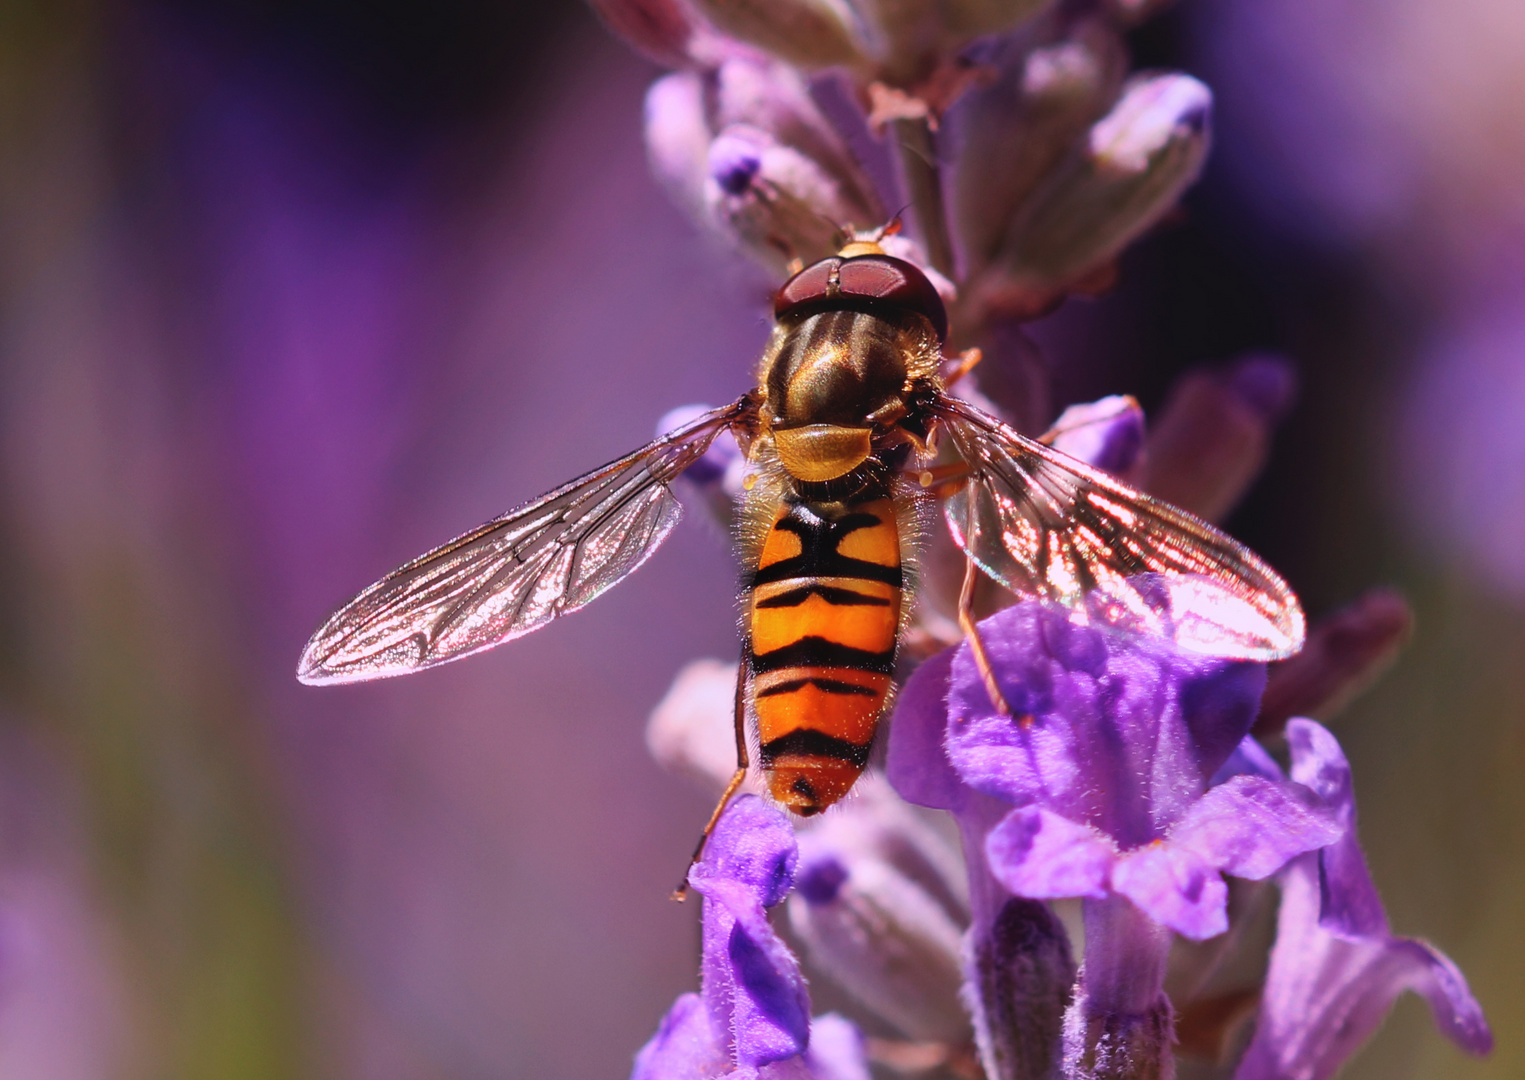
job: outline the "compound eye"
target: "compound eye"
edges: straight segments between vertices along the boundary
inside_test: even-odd
[[[839,276],[840,295],[879,300],[922,314],[932,323],[940,341],[946,341],[948,326],[946,310],[939,294],[924,273],[911,263],[886,255],[870,255],[843,261]]]
[[[948,320],[942,299],[924,273],[911,263],[890,256],[875,254],[846,259],[832,257],[807,267],[788,281],[776,294],[774,307],[775,317],[781,319],[787,315],[836,309],[865,308],[871,312],[888,308],[914,311],[926,317],[942,342],[947,338]]]
[[[799,308],[809,304],[814,310],[820,310],[828,304],[837,291],[834,283],[837,269],[844,263],[839,257],[831,257],[806,267],[787,281],[778,291],[775,297],[774,310],[775,318],[779,319]]]

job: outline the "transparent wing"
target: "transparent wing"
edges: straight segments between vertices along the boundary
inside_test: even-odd
[[[412,561],[369,587],[329,618],[304,648],[297,677],[306,684],[349,682],[401,675],[465,656],[538,629],[560,615],[582,607],[636,569],[653,553],[681,517],[681,506],[667,484],[702,455],[719,432],[750,417],[755,408],[750,395],[729,406],[707,413],[631,454],[575,480]]]
[[[1216,656],[1263,661],[1286,657],[1301,648],[1306,630],[1300,604],[1284,580],[1249,549],[1193,515],[1133,490],[1099,470],[1028,438],[962,400],[944,397],[933,409],[969,469],[968,482],[945,502],[945,517],[955,540],[986,574],[1013,591],[1057,601],[1075,608],[1079,618],[1172,637],[1183,648]]]

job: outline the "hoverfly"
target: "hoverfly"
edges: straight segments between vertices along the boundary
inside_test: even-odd
[[[1286,583],[1255,554],[1217,529],[1015,430],[946,390],[941,373],[949,321],[942,300],[925,274],[872,241],[855,240],[791,277],[775,295],[773,332],[760,361],[757,389],[422,556],[368,587],[321,626],[302,654],[297,677],[311,685],[377,679],[432,667],[526,634],[588,603],[643,564],[675,526],[682,509],[670,485],[722,432],[731,431],[748,459],[754,481],[743,500],[738,542],[743,562],[744,645],[735,701],[738,769],[710,825],[744,778],[753,745],[773,799],[802,817],[816,814],[844,796],[861,773],[890,695],[897,648],[908,618],[919,524],[936,493],[945,493],[945,521],[967,560],[959,617],[995,705],[1007,713],[969,610],[976,568],[1012,592],[1067,604],[1078,618],[1172,637],[1184,648],[1222,657],[1267,661],[1295,653],[1305,637],[1302,611]],[[948,440],[959,461],[941,472],[921,468],[940,439]]]

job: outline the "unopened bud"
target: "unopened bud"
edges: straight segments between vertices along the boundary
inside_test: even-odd
[[[1066,929],[1044,902],[1014,897],[1004,902],[987,931],[971,930],[966,947],[969,1003],[974,1014],[977,1044],[988,1080],[1048,1080],[1057,1074],[1065,1015],[1073,989],[1075,970]]]
[[[1327,721],[1387,669],[1413,633],[1413,613],[1401,594],[1389,589],[1375,589],[1314,624],[1302,652],[1272,667],[1253,734],[1261,738],[1279,735],[1289,718],[1306,716]]]
[[[646,140],[653,169],[684,209],[781,276],[793,259],[809,262],[833,254],[841,228],[882,224],[885,214],[872,185],[829,122],[816,107],[799,75],[781,64],[754,56],[733,55],[709,73],[683,72],[659,80],[647,94]]]
[[[712,36],[713,32],[695,19],[691,10],[680,0],[589,0],[594,9],[614,33],[651,59],[666,67],[685,67],[692,57],[697,38]]]
[[[820,163],[792,147],[778,143],[769,133],[752,126],[734,125],[721,132],[712,145],[707,163],[706,210],[712,223],[748,253],[781,275],[794,258],[810,263],[835,253],[839,234],[843,226],[868,224],[880,215],[877,207],[863,206],[845,186]]]
[[[654,709],[647,723],[646,742],[652,757],[666,769],[691,777],[707,791],[720,792],[735,770],[737,757],[733,723],[737,665],[714,659],[698,659],[682,668],[665,696]]]
[[[736,124],[766,130],[776,142],[790,146],[819,164],[848,194],[849,199],[863,206],[878,207],[874,187],[852,155],[837,129],[816,105],[806,80],[795,70],[784,64],[751,55],[737,55],[726,60],[713,74],[713,128],[719,130]]]
[[[1101,19],[1079,23],[1064,39],[1027,52],[1014,42],[1007,46],[1011,56],[997,61],[1001,74],[995,83],[968,96],[954,118],[960,135],[953,199],[957,226],[972,274],[978,274],[998,253],[1014,221],[1023,215],[1025,205],[1069,156],[1090,125],[1101,116],[1119,92],[1127,65],[1127,54],[1117,33]]]
[[[648,157],[653,172],[679,206],[695,219],[702,220],[705,206],[705,185],[712,132],[706,115],[704,78],[695,72],[678,72],[657,80],[647,91],[644,110],[644,135]]]
[[[1177,382],[1150,432],[1143,486],[1150,493],[1211,521],[1220,520],[1234,507],[1263,467],[1275,426],[1296,396],[1296,375],[1290,364],[1280,357],[1258,356],[1222,368],[1188,373]]]
[[[866,61],[852,28],[854,21],[851,10],[839,0],[692,0],[695,7],[719,30],[738,40],[756,46],[793,65],[808,70],[837,66],[857,67]]]
[[[1084,150],[1048,178],[1013,221],[977,291],[986,310],[1015,313],[1043,311],[1053,297],[1078,284],[1097,281],[1110,260],[1170,210],[1199,173],[1207,152],[1211,96],[1205,85],[1183,74],[1142,75],[1130,83],[1113,109],[1090,129]]]
[[[884,861],[819,843],[819,833],[806,833],[801,839],[804,853],[789,906],[791,927],[806,947],[811,961],[871,1010],[912,1039],[957,1043],[969,1037],[969,1021],[960,1002],[959,946],[961,930],[944,909],[917,884]]]

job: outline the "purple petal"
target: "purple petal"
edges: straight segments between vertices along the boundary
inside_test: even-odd
[[[953,658],[948,699],[947,753],[955,769],[969,786],[1018,806],[1038,800],[1075,819],[1093,816],[1097,808],[1076,802],[1097,785],[1088,774],[1088,763],[1100,767],[1118,755],[1106,753],[1099,741],[1109,737],[1098,680],[1106,671],[1107,648],[1100,632],[1069,623],[1066,614],[1032,602],[1004,610],[979,625],[1004,694],[1018,719],[996,713],[968,645],[960,646]]]
[[[1266,683],[1267,673],[1265,664],[1192,659],[1189,667],[1176,675],[1180,682],[1180,707],[1191,738],[1192,749],[1203,777],[1211,776],[1238,746],[1253,724]]]
[[[1303,785],[1238,775],[1200,798],[1170,833],[1170,842],[1195,852],[1220,871],[1257,881],[1277,872],[1296,855],[1331,845],[1345,832],[1334,813]]]
[[[1319,865],[1322,897],[1320,924],[1329,932],[1352,939],[1388,935],[1390,928],[1377,891],[1360,848],[1356,831],[1356,811],[1350,767],[1336,739],[1325,728],[1311,720],[1297,719],[1288,723],[1287,735],[1292,754],[1292,777],[1317,793],[1334,810],[1346,832],[1343,838],[1320,853]]]
[[[1204,789],[1206,779],[1226,760],[1250,728],[1264,683],[1264,666],[1185,655],[1164,638],[1106,632],[1074,623],[1066,610],[1030,601],[1002,611],[981,624],[982,637],[1014,717],[996,713],[970,649],[961,647],[952,661],[948,697],[947,753],[959,775],[973,788],[1017,806],[1035,803],[1108,832],[1122,848],[1140,846],[1160,837]]]
[[[1145,424],[1143,411],[1134,398],[1114,395],[1095,402],[1068,406],[1050,429],[1050,443],[1054,448],[1113,474],[1126,475],[1137,462],[1144,445]]]
[[[636,1055],[631,1080],[703,1080],[720,1075],[730,1067],[724,1048],[712,1029],[702,999],[696,994],[688,993],[680,996],[661,1022],[655,1035]]]
[[[1234,1080],[1327,1080],[1380,1025],[1398,994],[1410,988],[1426,998],[1442,1031],[1462,1048],[1477,1055],[1490,1051],[1493,1039],[1485,1019],[1463,976],[1451,961],[1426,943],[1379,934],[1355,940],[1338,937],[1320,926],[1321,894],[1317,855],[1300,856],[1281,878],[1283,892],[1277,933],[1255,1035]]]
[[[835,1013],[817,1016],[812,1023],[809,1048],[805,1056],[805,1062],[815,1080],[871,1080],[864,1044],[863,1036],[851,1022]]]
[[[761,907],[768,907],[780,902],[792,887],[797,850],[793,829],[785,815],[756,796],[747,795],[733,801],[717,824],[705,847],[703,857],[690,871],[689,880],[697,890],[708,896],[716,882],[733,882],[745,886],[754,902]]]
[[[1210,780],[1210,787],[1215,787],[1238,775],[1258,776],[1275,781],[1285,780],[1285,774],[1277,762],[1253,736],[1246,736]]]
[[[1106,836],[1090,826],[1075,823],[1037,806],[1014,809],[989,835],[986,846],[993,875],[1017,895],[1037,899],[1107,896],[1112,866],[1117,860],[1117,851]]]
[[[805,983],[793,954],[773,930],[761,909],[736,919],[731,931],[728,952],[734,989],[731,1017],[735,1059],[742,1066],[760,1066],[802,1053],[809,1044],[810,1004]]]
[[[921,664],[911,676],[898,696],[891,721],[885,771],[892,786],[907,801],[934,809],[957,810],[967,802],[970,792],[951,764],[944,743],[947,728],[949,680],[955,650],[950,648],[935,655]]]
[[[1157,922],[1192,940],[1204,940],[1224,932],[1228,927],[1226,910],[1227,888],[1219,872],[1196,853],[1172,844],[1161,842],[1124,855],[1113,871],[1113,888]]]
[[[807,990],[796,959],[771,927],[765,908],[782,900],[792,886],[797,850],[792,829],[782,813],[754,796],[743,796],[729,806],[712,833],[702,859],[688,874],[692,886],[705,897],[703,916],[702,993],[713,1028],[725,1033],[733,1061],[742,1066],[760,1066],[802,1053],[808,1043],[810,1007]]]

